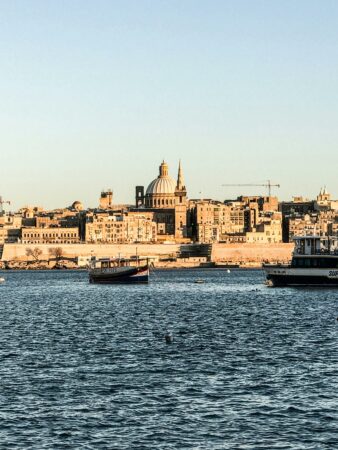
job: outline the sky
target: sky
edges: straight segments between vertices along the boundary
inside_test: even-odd
[[[0,6],[0,195],[12,202],[11,209],[29,205],[40,205],[49,208],[64,207],[79,199],[87,207],[96,206],[102,188],[113,188],[115,203],[133,203],[135,185],[148,185],[158,174],[158,166],[164,158],[168,162],[171,175],[176,178],[179,158],[182,162],[189,198],[229,199],[241,194],[266,194],[265,187],[225,187],[221,184],[262,183],[269,179],[282,186],[272,191],[285,201],[299,194],[313,199],[324,185],[338,199],[338,2],[334,0],[126,0],[2,0]]]

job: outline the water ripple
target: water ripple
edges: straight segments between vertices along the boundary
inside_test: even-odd
[[[248,449],[334,449],[338,441],[337,384],[337,307],[338,291],[326,289],[269,289],[264,286],[262,272],[234,270],[229,274],[221,270],[157,271],[150,286],[97,286],[88,284],[86,274],[79,272],[5,272],[6,282],[0,286],[0,448],[9,449]],[[173,342],[168,345],[165,340],[166,331],[172,332]],[[204,284],[196,284],[195,279],[204,279]]]

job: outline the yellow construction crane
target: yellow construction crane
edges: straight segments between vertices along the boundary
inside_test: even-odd
[[[10,201],[6,201],[2,199],[4,198],[1,196],[0,197],[0,214],[4,212],[3,205],[6,204],[10,205]]]
[[[271,194],[271,188],[273,187],[280,188],[280,184],[274,184],[270,181],[272,180],[267,180],[267,182],[263,184],[222,184],[222,186],[260,186],[268,188],[268,195],[270,198]]]

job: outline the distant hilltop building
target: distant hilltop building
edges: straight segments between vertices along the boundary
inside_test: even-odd
[[[181,161],[179,165],[177,181],[169,175],[169,170],[168,165],[164,160],[159,167],[159,175],[148,185],[145,195],[143,186],[136,186],[136,207],[157,208],[172,208],[185,202],[187,198],[187,193],[184,181]]]
[[[315,204],[316,210],[320,211],[337,210],[338,210],[338,200],[332,200],[331,195],[328,191],[326,187],[325,187],[320,190],[320,192],[317,197]]]
[[[319,195],[317,197],[317,202],[326,202],[330,201],[331,197],[331,195],[327,190],[326,185],[325,187],[321,189]]]
[[[83,206],[82,202],[78,201],[76,201],[72,203],[71,209],[72,209],[78,212],[82,211],[84,210],[84,206]]]
[[[319,190],[320,191],[315,200],[308,200],[301,197],[293,197],[293,202],[281,202],[280,207],[283,217],[283,238],[284,242],[291,242],[295,236],[304,236],[317,234],[323,236],[328,234],[332,235],[337,234],[338,228],[338,200],[331,200],[331,195],[325,186]]]
[[[159,175],[148,186],[144,194],[144,186],[136,186],[136,208],[155,212],[155,220],[158,225],[158,234],[165,236],[173,236],[177,239],[187,237],[187,192],[185,184],[181,162],[179,164],[177,182],[169,175],[169,168],[166,162],[162,161],[159,170]]]
[[[99,208],[102,209],[111,209],[113,206],[113,193],[111,189],[107,189],[109,190],[102,190],[101,195],[99,201]]]

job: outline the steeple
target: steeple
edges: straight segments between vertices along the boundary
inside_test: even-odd
[[[181,160],[179,160],[178,176],[177,179],[177,190],[184,190],[185,188],[185,186],[183,172],[181,164]]]

